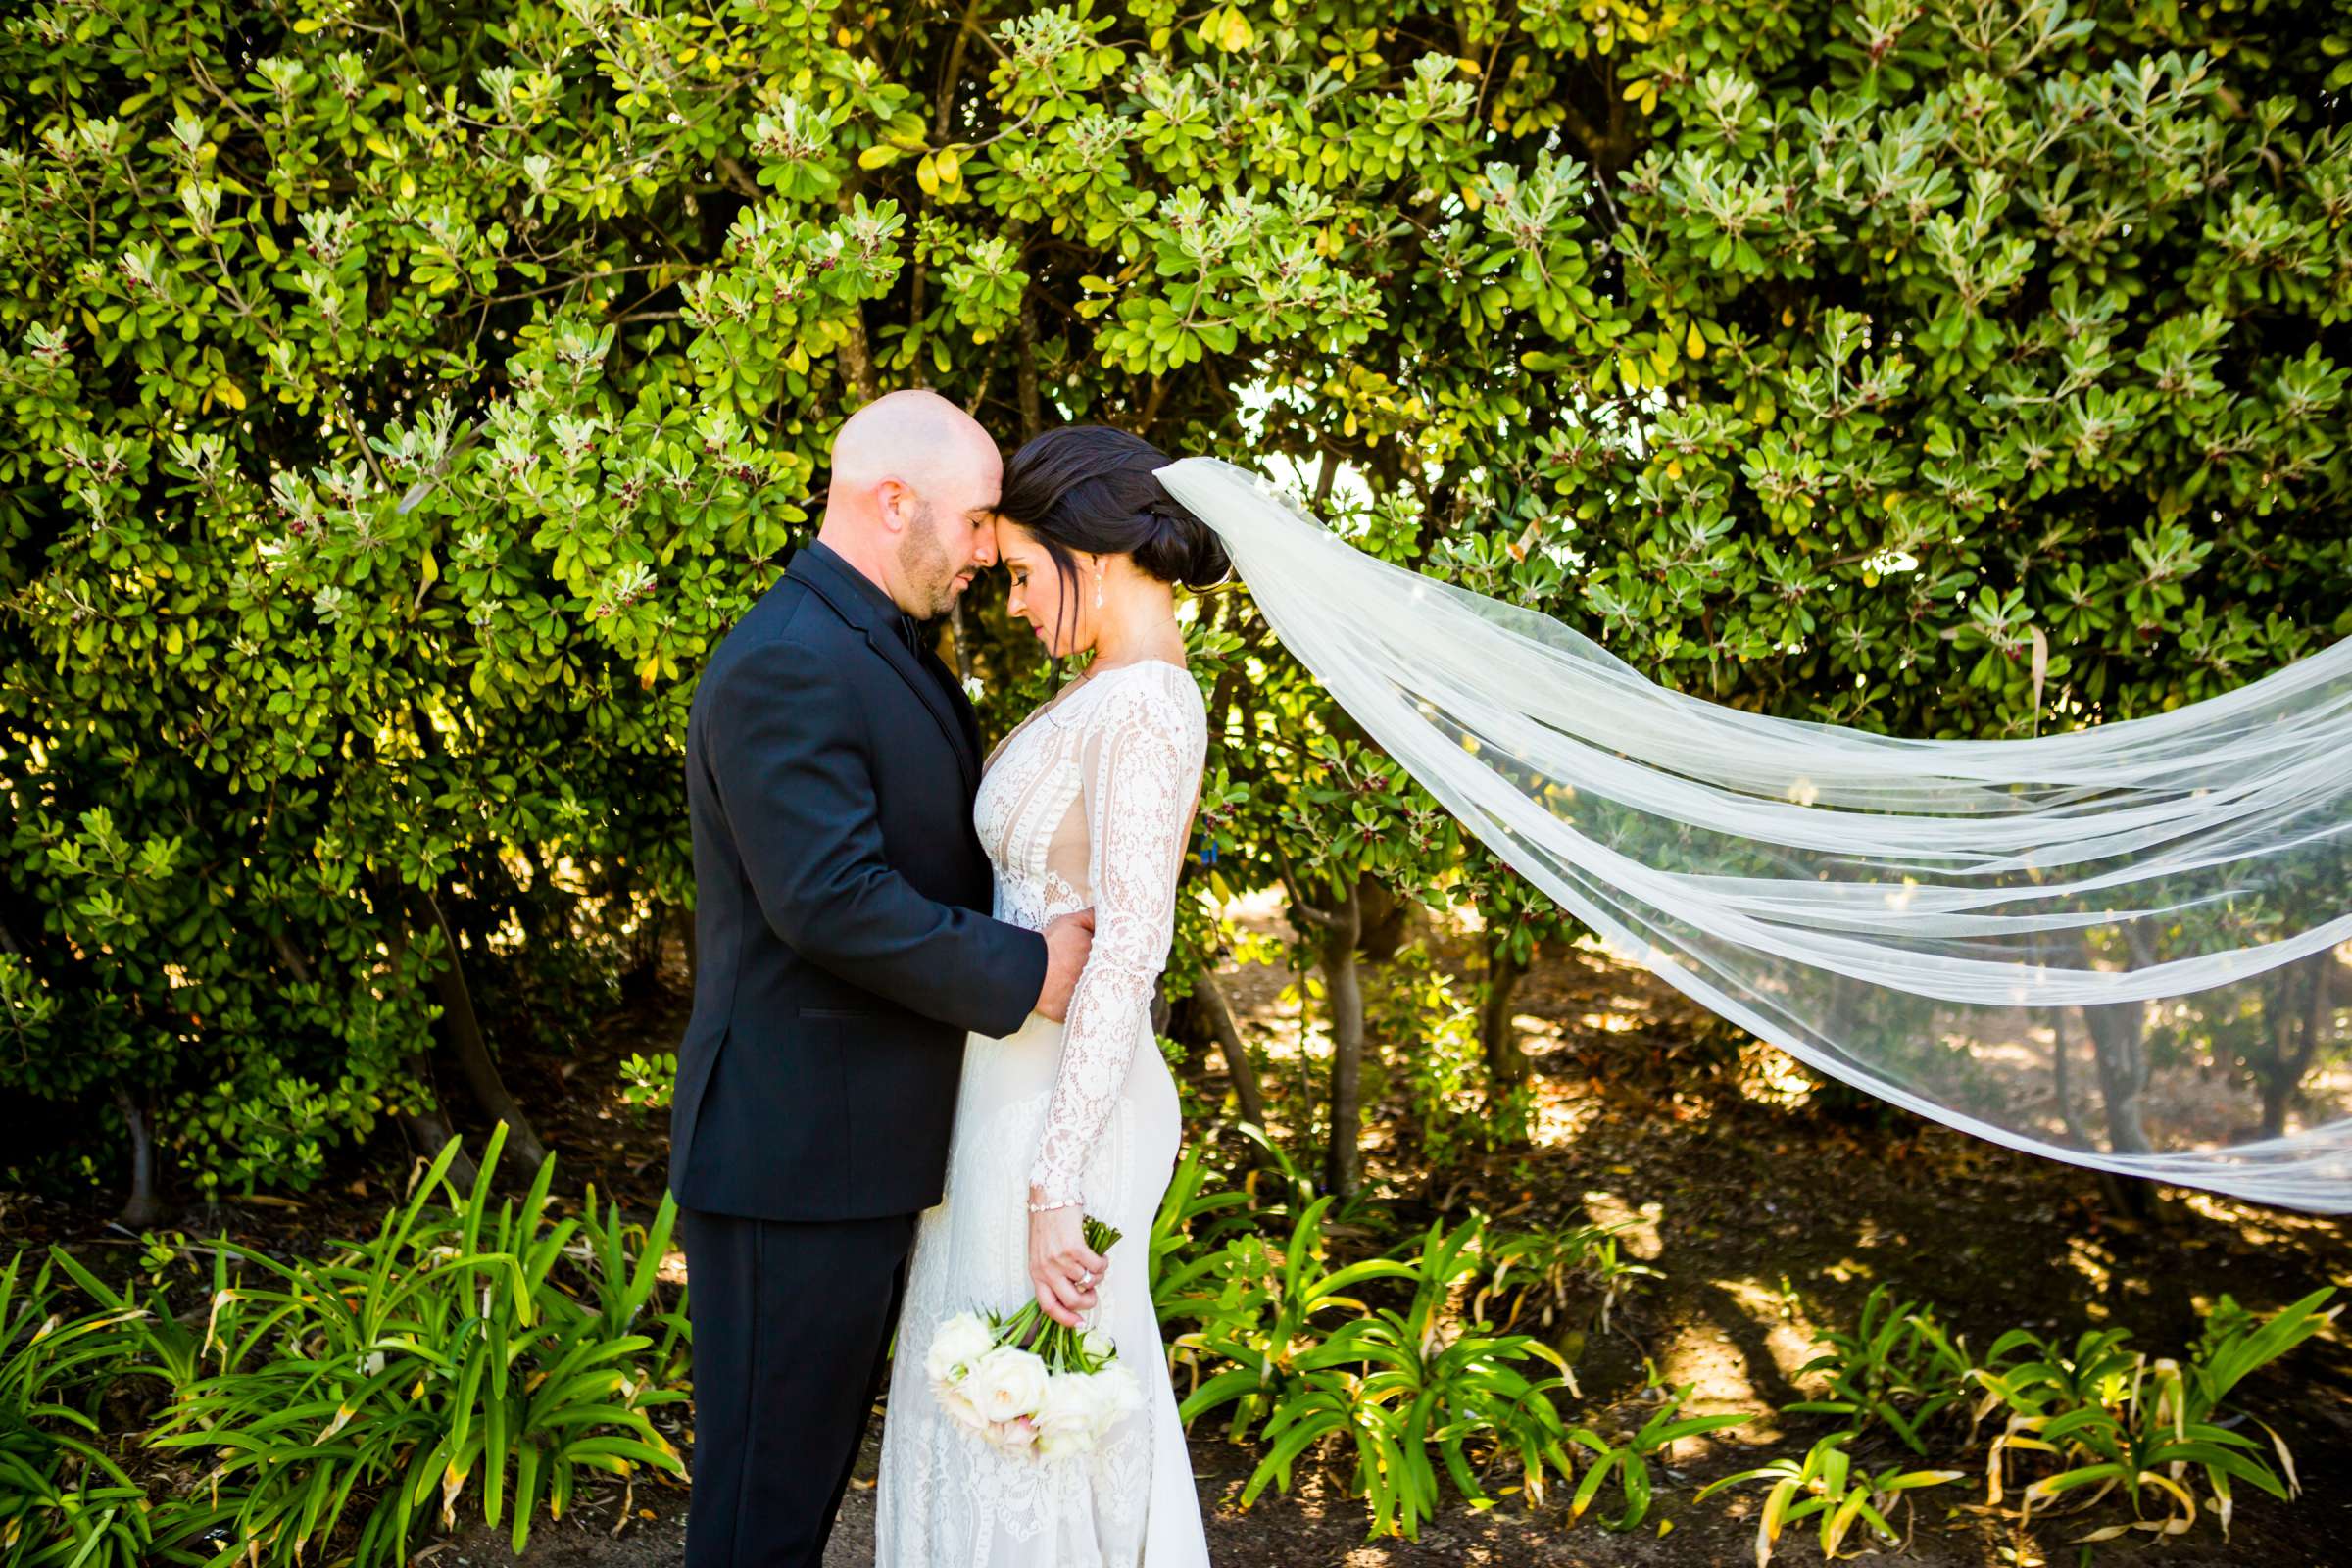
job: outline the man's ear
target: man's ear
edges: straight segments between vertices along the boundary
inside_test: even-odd
[[[878,482],[874,491],[877,515],[887,529],[894,533],[902,532],[915,514],[918,505],[918,498],[910,486],[896,478],[886,478]]]

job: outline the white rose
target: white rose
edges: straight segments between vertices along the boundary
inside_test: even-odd
[[[993,1336],[985,1322],[977,1314],[965,1313],[949,1320],[937,1330],[926,1354],[925,1371],[936,1385],[953,1381],[993,1347]]]
[[[1098,1433],[1105,1432],[1126,1416],[1141,1409],[1144,1403],[1144,1393],[1139,1382],[1124,1364],[1115,1361],[1088,1380],[1095,1385],[1094,1394],[1100,1410]]]
[[[1098,1366],[1115,1356],[1117,1348],[1111,1337],[1101,1329],[1088,1329],[1081,1338],[1081,1352],[1088,1362]]]
[[[943,1410],[956,1422],[971,1430],[985,1432],[990,1423],[966,1393],[961,1382],[936,1382],[934,1386],[935,1396]]]
[[[972,1363],[963,1388],[986,1419],[994,1425],[1035,1415],[1045,1396],[1049,1374],[1041,1357],[1006,1345],[992,1348]]]
[[[1053,1376],[1038,1417],[1040,1453],[1051,1459],[1083,1452],[1095,1446],[1097,1436],[1106,1419],[1096,1378],[1083,1374],[1069,1373]]]
[[[1038,1427],[1033,1419],[1025,1415],[1011,1420],[992,1423],[985,1430],[985,1436],[999,1447],[1011,1452],[1025,1452],[1031,1450],[1038,1439]]]

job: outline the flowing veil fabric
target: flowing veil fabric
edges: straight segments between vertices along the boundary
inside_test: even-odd
[[[1713,1010],[1843,1082],[1973,1134],[2058,1159],[2310,1210],[2352,1212],[2352,1123],[2339,1099],[2352,1000],[2352,639],[2241,688],[2163,714],[2025,740],[1917,741],[1742,711],[1663,688],[1557,620],[1382,562],[1330,533],[1263,477],[1214,458],[1189,458],[1156,471],[1166,489],[1217,532],[1276,635],[1396,760],[1517,871],[1625,953]],[[2270,1112],[2243,1085],[2268,1074]]]

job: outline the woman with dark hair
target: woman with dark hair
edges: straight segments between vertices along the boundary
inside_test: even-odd
[[[1143,439],[1108,427],[1073,425],[1026,442],[1004,473],[996,545],[1011,575],[1010,606],[1057,659],[1091,652],[1085,672],[1031,714],[989,756],[972,811],[995,872],[995,917],[1036,930],[1070,910],[1093,909],[1095,941],[1062,1023],[1034,1012],[1011,1037],[967,1036],[944,1200],[921,1216],[898,1332],[877,1504],[877,1563],[884,1568],[1195,1568],[1209,1561],[1192,1473],[1146,1275],[1151,1227],[1181,1143],[1177,1091],[1151,1028],[1151,999],[1171,946],[1176,885],[1204,762],[1207,719],[1175,617],[1175,588],[1209,586],[1227,575],[1222,546],[1152,474],[1171,460]],[[1086,1451],[1049,1457],[990,1441],[940,1401],[926,1373],[926,1349],[944,1321],[974,1308],[1004,1309],[1031,1295],[1056,1321],[1104,1333],[1145,1396]],[[1081,1220],[1092,1214],[1127,1237],[1108,1259],[1086,1247]]]

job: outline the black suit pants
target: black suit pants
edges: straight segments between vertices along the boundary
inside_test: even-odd
[[[778,1221],[685,1209],[680,1211],[678,1233],[687,1263],[694,1358],[694,1441],[685,1568],[818,1568],[885,1372],[887,1347],[900,1309],[917,1217],[914,1213],[836,1221]]]

